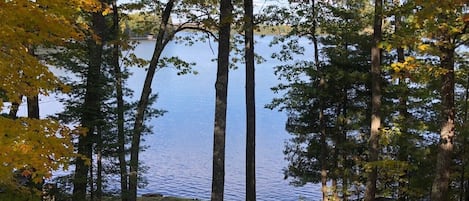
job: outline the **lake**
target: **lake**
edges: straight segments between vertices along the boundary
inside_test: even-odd
[[[178,76],[176,70],[171,68],[164,68],[156,72],[151,91],[160,95],[154,107],[168,111],[164,116],[152,120],[148,123],[153,127],[153,134],[144,137],[143,145],[149,147],[141,155],[141,159],[149,168],[145,176],[149,185],[139,190],[138,194],[151,193],[160,193],[166,196],[177,196],[210,200],[211,184],[214,111],[216,68],[216,62],[210,61],[216,57],[217,44],[213,42],[209,43],[196,42],[192,47],[181,44],[169,43],[163,54],[167,56],[178,56],[188,61],[198,63],[194,68],[199,73],[195,74]],[[290,185],[288,180],[284,180],[283,169],[288,165],[283,156],[284,143],[290,136],[285,130],[286,114],[277,111],[263,108],[277,95],[269,89],[280,82],[274,74],[273,67],[280,64],[277,60],[270,59],[270,55],[280,48],[267,46],[273,37],[257,38],[256,53],[264,57],[267,61],[261,64],[256,64],[256,111],[257,115],[256,158],[257,200],[263,201],[321,200],[320,185],[307,185],[303,187],[294,187]],[[238,64],[238,69],[230,71],[228,95],[227,127],[226,136],[226,157],[225,200],[232,201],[238,201],[245,200],[245,131],[244,64]],[[139,97],[146,73],[144,69],[132,68],[133,74],[126,84],[135,91],[135,97]],[[62,106],[52,97],[41,97],[41,117],[63,110]],[[135,51],[137,56],[149,59],[153,52],[155,41],[141,41]],[[19,114],[26,114],[26,107],[23,103],[20,108]],[[313,54],[310,47],[305,55],[299,60]],[[307,41],[301,41],[305,46],[309,45]]]
[[[138,193],[160,193],[167,195],[204,199],[209,199],[211,186],[214,111],[216,68],[216,62],[211,61],[216,55],[217,48],[216,43],[204,43],[198,42],[192,46],[170,43],[163,53],[166,56],[179,56],[188,61],[197,63],[194,69],[198,71],[197,75],[186,75],[178,76],[175,69],[169,68],[162,69],[157,72],[152,85],[153,92],[157,92],[159,97],[155,106],[168,111],[164,116],[150,121],[154,131],[153,135],[146,136],[143,144],[148,146],[147,150],[142,153],[142,161],[150,168],[146,175],[149,185]],[[289,134],[285,131],[286,114],[277,111],[264,108],[276,95],[269,89],[280,82],[274,74],[273,67],[279,64],[276,60],[270,59],[270,54],[276,50],[268,45],[272,37],[261,38],[257,36],[256,53],[264,57],[268,61],[256,65],[256,111],[257,115],[256,162],[257,195],[258,201],[281,200],[320,200],[320,185],[309,185],[302,187],[294,187],[290,185],[288,180],[284,180],[283,169],[287,164],[283,154],[284,142],[289,138]],[[229,79],[226,142],[226,155],[225,200],[245,200],[245,125],[244,64],[238,64],[238,69],[230,71]],[[145,70],[136,70],[128,82],[139,97],[145,74]],[[154,47],[154,41],[141,41],[136,50],[136,55],[146,58],[150,58]]]

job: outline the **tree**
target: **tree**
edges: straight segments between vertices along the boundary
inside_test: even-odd
[[[228,78],[229,65],[230,45],[231,32],[232,14],[233,9],[231,0],[222,0],[220,3],[220,15],[218,32],[219,34],[219,38],[217,66],[218,66],[217,75],[215,86],[216,91],[215,98],[214,138],[213,149],[213,159],[212,180],[211,201],[223,201],[225,168],[225,147],[226,125],[227,96]]]
[[[383,9],[382,0],[375,0],[375,5],[373,29],[373,44],[371,50],[371,91],[372,95],[371,100],[372,107],[371,120],[371,127],[369,139],[369,148],[368,161],[370,165],[369,167],[367,180],[366,184],[366,188],[364,200],[367,201],[374,201],[376,192],[376,184],[378,175],[377,168],[373,163],[378,161],[379,149],[379,137],[381,125],[381,83],[381,51],[379,47],[379,44],[382,39],[382,22],[383,18],[382,15]]]
[[[141,134],[143,130],[143,123],[145,115],[145,112],[148,106],[151,89],[151,85],[159,60],[162,52],[169,41],[170,41],[171,37],[169,37],[168,28],[169,30],[168,24],[171,12],[175,3],[175,0],[169,0],[166,5],[162,14],[162,20],[158,32],[154,52],[150,62],[140,99],[138,104],[137,109],[133,131],[131,147],[130,171],[129,174],[129,195],[130,193],[129,201],[135,201],[137,196],[137,183],[139,159],[140,145]]]
[[[13,178],[14,170],[24,170],[21,174],[29,177],[36,183],[42,182],[43,178],[50,178],[53,170],[57,170],[62,167],[67,168],[72,157],[74,157],[72,141],[72,135],[78,133],[55,119],[36,119],[40,116],[37,95],[47,95],[51,92],[61,90],[66,91],[67,87],[59,81],[44,63],[43,57],[44,51],[34,51],[40,49],[47,52],[47,48],[55,48],[64,44],[66,40],[82,40],[81,33],[74,24],[79,12],[87,10],[93,6],[95,1],[82,1],[78,0],[65,2],[41,1],[4,1],[0,2],[0,12],[3,22],[0,26],[3,31],[0,40],[2,47],[0,51],[0,63],[3,67],[0,71],[2,78],[0,82],[1,90],[0,108],[4,106],[3,102],[11,102],[10,118],[6,116],[0,116],[0,128],[1,153],[0,160],[3,164],[0,168],[0,184],[9,187],[16,186]],[[27,97],[30,107],[29,116],[34,118],[16,117],[16,112],[23,96]],[[12,199],[22,199],[17,196]]]
[[[455,119],[456,121],[454,95],[455,85],[455,54],[456,49],[459,45],[463,44],[465,39],[462,36],[467,33],[467,25],[466,17],[461,15],[464,5],[464,1],[453,1],[440,1],[441,10],[433,11],[424,9],[421,11],[423,16],[430,17],[427,12],[434,12],[435,18],[426,18],[430,20],[424,22],[429,28],[428,36],[436,41],[430,42],[434,51],[440,60],[440,67],[442,71],[441,78],[441,99],[442,103],[441,114],[441,120],[440,141],[438,147],[438,151],[436,165],[436,174],[433,183],[431,195],[431,199],[435,201],[449,200],[449,191],[452,157],[454,149],[455,129]]]
[[[116,91],[117,113],[117,125],[118,147],[118,155],[120,176],[121,192],[121,197],[122,201],[128,201],[128,176],[126,156],[126,143],[125,122],[124,111],[125,113],[123,94],[123,74],[121,70],[120,61],[120,44],[119,46],[120,39],[119,10],[117,4],[117,0],[112,1],[113,17],[113,30],[114,34],[113,57],[112,65],[114,66],[115,79]]]
[[[255,136],[256,134],[255,129],[256,125],[255,100],[255,81],[254,40],[254,36],[253,32],[254,28],[253,3],[252,0],[244,0],[245,16],[245,50],[246,72],[246,126],[247,124],[246,133],[247,131],[246,138],[246,201],[256,201],[256,196],[255,151]]]
[[[107,31],[105,18],[101,9],[90,14],[90,19],[92,34],[86,39],[86,43],[88,50],[88,59],[86,77],[86,89],[81,116],[81,125],[87,129],[86,135],[79,136],[77,148],[77,153],[83,157],[78,157],[75,162],[75,176],[73,182],[74,186],[73,191],[73,201],[85,201],[87,193],[88,175],[91,163],[86,160],[92,160],[93,145],[96,141],[95,136],[99,131],[99,123],[103,117],[101,111],[101,102],[103,98],[101,91],[104,85],[102,77],[103,51],[104,45],[107,40],[106,31]],[[101,8],[104,8],[104,3],[106,2],[101,1]]]
[[[322,2],[315,2],[315,12],[311,11],[312,4],[291,4],[295,10],[284,12],[272,11],[280,19],[292,24],[292,31],[285,37],[281,37],[273,41],[282,44],[282,50],[272,56],[287,64],[276,66],[276,72],[280,79],[286,81],[273,88],[275,92],[284,91],[285,95],[280,98],[275,98],[269,107],[276,107],[287,112],[288,118],[285,129],[293,136],[286,145],[284,152],[289,163],[285,171],[285,176],[293,179],[292,184],[297,185],[303,185],[307,183],[321,183],[323,199],[336,199],[348,200],[352,190],[352,184],[360,185],[362,181],[360,177],[363,173],[361,169],[363,150],[363,142],[358,135],[362,135],[367,129],[365,114],[368,110],[368,83],[369,45],[369,35],[362,30],[368,25],[367,12],[361,11],[366,4],[364,1],[348,1],[340,4],[330,4]],[[304,47],[299,44],[299,36],[311,43],[316,53],[306,60],[295,61],[295,55],[304,54]],[[357,191],[358,196],[362,193]],[[294,15],[299,13],[303,15]]]
[[[5,196],[11,195],[14,191],[9,190],[22,187],[15,186],[13,176],[14,170],[24,170],[19,174],[29,178],[34,182],[39,183],[45,178],[50,178],[53,170],[57,170],[63,167],[67,169],[72,157],[76,156],[73,151],[72,139],[74,134],[83,134],[78,131],[74,131],[58,120],[50,118],[39,119],[39,110],[38,95],[46,95],[54,91],[67,91],[68,87],[61,82],[49,70],[45,63],[44,56],[48,54],[49,50],[54,50],[71,40],[82,41],[81,32],[75,21],[79,13],[89,10],[96,5],[94,1],[2,1],[0,15],[4,21],[0,26],[3,32],[0,38],[3,47],[0,51],[0,64],[7,68],[1,68],[0,73],[3,78],[1,82],[2,99],[0,106],[3,107],[3,101],[11,102],[10,119],[5,116],[0,117],[0,124],[4,128],[0,131],[1,135],[2,166],[0,171],[2,188],[8,187],[8,192]],[[16,112],[23,96],[27,97],[28,111],[28,118],[24,117],[17,118]],[[21,196],[7,198],[3,197],[1,199],[9,200],[22,199]]]

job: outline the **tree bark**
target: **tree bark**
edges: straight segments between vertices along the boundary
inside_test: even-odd
[[[369,149],[368,162],[371,163],[378,161],[379,151],[379,136],[381,124],[381,83],[380,85],[381,79],[381,56],[380,49],[378,46],[381,40],[382,36],[382,0],[375,0],[374,22],[373,27],[374,31],[373,38],[373,43],[371,51],[371,82],[372,102],[371,127],[369,141]],[[376,185],[378,173],[377,174],[377,169],[373,164],[367,178],[365,194],[364,201],[374,201],[376,192]]]
[[[39,102],[38,95],[33,95],[35,96],[27,97],[28,118],[33,118],[38,119],[40,118],[39,109]]]
[[[246,97],[245,95],[246,101],[246,148],[246,201],[256,201],[256,185],[255,162],[255,155],[256,123],[255,100],[255,72],[254,49],[254,35],[253,30],[254,26],[253,5],[253,0],[244,0],[245,16],[245,49],[246,71]]]
[[[100,12],[92,13],[92,29],[100,38],[96,41],[91,39],[87,41],[89,49],[89,61],[87,75],[86,91],[81,120],[81,125],[89,130],[86,135],[80,135],[78,141],[78,154],[83,156],[77,158],[75,164],[75,174],[73,184],[74,185],[72,199],[74,201],[85,201],[87,192],[86,188],[88,181],[88,172],[90,167],[85,158],[92,159],[92,153],[93,137],[95,130],[95,126],[100,110],[100,103],[102,98],[101,91],[102,87],[101,74],[102,54],[104,41],[103,39],[104,31],[106,26],[104,16]]]
[[[433,181],[431,196],[431,201],[442,201],[449,200],[449,196],[450,168],[452,159],[452,155],[454,147],[455,127],[455,117],[454,94],[454,87],[455,83],[454,72],[454,48],[439,47],[442,54],[440,57],[441,67],[447,71],[442,77],[441,98],[442,96],[442,124],[440,134],[440,140],[437,157],[436,168],[436,175]]]
[[[175,1],[176,0],[169,0],[167,3],[162,15],[162,21],[160,25],[155,46],[154,50],[147,73],[139,102],[137,106],[137,109],[132,138],[131,146],[130,150],[131,154],[130,162],[129,185],[129,201],[136,201],[137,194],[138,176],[138,169],[140,145],[140,141],[143,128],[143,123],[145,115],[144,113],[148,106],[148,101],[151,91],[151,84],[157,67],[158,61],[164,48],[170,40],[164,36],[167,34],[168,23]]]
[[[112,64],[114,67],[116,90],[117,114],[117,124],[118,146],[118,155],[120,176],[121,192],[121,201],[128,201],[128,177],[126,155],[125,141],[124,118],[124,111],[123,86],[123,78],[121,68],[119,64],[119,56],[120,52],[119,39],[120,35],[119,20],[119,12],[117,4],[117,0],[112,1],[113,13],[113,31],[114,33],[113,56]]]
[[[217,72],[217,76],[215,86],[216,91],[215,106],[214,133],[213,156],[212,180],[211,201],[223,201],[224,193],[225,160],[225,148],[226,126],[227,93],[229,65],[230,43],[230,37],[232,17],[232,9],[233,9],[231,0],[221,0],[220,5],[220,15],[219,34],[218,57],[217,63],[218,67]]]

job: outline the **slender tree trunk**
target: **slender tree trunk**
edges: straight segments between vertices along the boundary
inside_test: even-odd
[[[128,174],[127,169],[125,141],[124,118],[124,111],[123,86],[123,78],[121,68],[119,64],[120,47],[119,44],[120,31],[119,24],[119,12],[116,0],[112,1],[113,13],[113,28],[114,34],[113,55],[113,59],[112,64],[114,67],[116,91],[117,113],[117,124],[118,146],[118,155],[120,176],[121,192],[121,201],[128,201]]]
[[[381,56],[380,49],[378,45],[381,40],[382,36],[382,0],[375,0],[374,28],[373,41],[373,45],[371,51],[371,81],[372,101],[371,128],[369,140],[369,149],[368,162],[372,163],[378,161],[379,149],[379,136],[381,124],[381,83],[381,69],[380,65],[381,61]],[[378,175],[376,167],[372,167],[368,174],[366,186],[364,201],[374,201],[376,192],[376,184]]]
[[[255,157],[256,116],[255,107],[255,72],[254,49],[254,35],[253,30],[254,26],[253,5],[253,0],[244,0],[245,16],[245,49],[246,71],[246,97],[246,126],[247,124],[246,133],[247,131],[246,138],[246,201],[256,201],[256,190]]]
[[[442,124],[440,134],[440,142],[438,150],[436,166],[436,175],[433,182],[431,196],[431,201],[444,201],[449,200],[449,196],[450,168],[454,146],[455,128],[455,117],[454,94],[454,87],[455,83],[454,76],[454,49],[442,47],[440,49],[442,53],[440,57],[441,67],[447,71],[442,77],[441,98],[442,96]]]
[[[164,48],[170,40],[164,37],[167,33],[169,19],[175,2],[175,0],[169,0],[167,3],[162,15],[162,22],[160,25],[155,46],[154,52],[152,57],[150,63],[147,73],[139,102],[137,108],[136,116],[134,126],[130,151],[131,153],[130,163],[129,184],[129,201],[136,201],[137,194],[138,176],[138,169],[140,145],[140,140],[142,132],[143,127],[143,123],[145,115],[144,113],[148,106],[148,101],[151,91],[151,84],[157,67],[158,61]]]
[[[89,159],[93,158],[92,157],[93,136],[95,132],[95,125],[99,115],[100,109],[100,102],[102,98],[101,91],[102,88],[101,73],[102,55],[104,39],[103,38],[105,27],[106,26],[104,17],[100,12],[92,13],[92,30],[101,38],[96,41],[91,39],[88,41],[89,53],[89,62],[87,74],[86,92],[83,107],[83,113],[81,119],[81,125],[89,130],[86,135],[80,135],[78,141],[78,154]],[[88,181],[88,177],[87,177],[90,167],[89,163],[86,163],[86,158],[78,157],[75,163],[75,174],[73,182],[74,187],[72,197],[73,201],[85,201],[87,192],[86,189]]]
[[[216,94],[214,129],[213,159],[212,180],[211,201],[223,201],[224,193],[225,160],[225,148],[226,126],[227,95],[229,65],[230,43],[230,37],[232,17],[232,9],[233,9],[231,0],[221,0],[220,5],[220,17],[219,34],[218,57],[217,64],[218,66],[216,82],[215,84]]]

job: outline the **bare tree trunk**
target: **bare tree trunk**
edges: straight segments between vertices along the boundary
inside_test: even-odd
[[[151,91],[151,84],[157,67],[158,61],[164,48],[169,41],[165,36],[167,34],[168,24],[169,19],[175,2],[175,0],[169,0],[167,3],[162,15],[162,20],[159,29],[155,46],[154,52],[152,57],[150,63],[147,73],[139,102],[137,108],[136,116],[134,126],[130,151],[131,153],[130,163],[129,184],[129,201],[136,201],[137,194],[138,176],[138,169],[140,145],[141,133],[142,133],[145,111],[148,106],[148,101]]]
[[[247,131],[246,138],[246,201],[256,201],[256,185],[255,162],[255,148],[256,124],[255,101],[255,72],[254,49],[254,35],[253,30],[254,26],[253,5],[253,0],[244,0],[245,16],[245,49],[246,71],[246,97],[246,126],[247,124],[246,133]]]
[[[379,136],[381,124],[381,112],[380,114],[381,106],[381,70],[381,56],[380,49],[378,45],[381,40],[382,36],[382,12],[383,8],[382,4],[382,0],[375,0],[374,28],[373,41],[373,45],[371,51],[371,80],[372,102],[371,127],[370,135],[369,140],[369,149],[368,162],[372,163],[378,161],[379,149]],[[364,201],[374,201],[376,192],[376,185],[378,173],[376,167],[372,167],[368,174],[366,186]]]
[[[217,63],[218,66],[216,82],[215,84],[216,94],[214,129],[213,159],[212,180],[211,201],[223,201],[224,193],[225,160],[225,148],[226,126],[227,93],[228,81],[230,45],[230,37],[232,17],[232,9],[233,9],[231,0],[221,0],[220,5],[220,16],[219,35],[218,58]]]
[[[455,128],[455,117],[454,94],[454,87],[455,83],[454,76],[454,49],[442,47],[440,47],[441,54],[440,59],[442,68],[448,70],[442,77],[441,98],[442,96],[442,124],[440,134],[440,142],[437,156],[436,171],[436,175],[433,182],[431,196],[431,201],[444,201],[449,200],[449,196],[450,168],[454,146]]]

